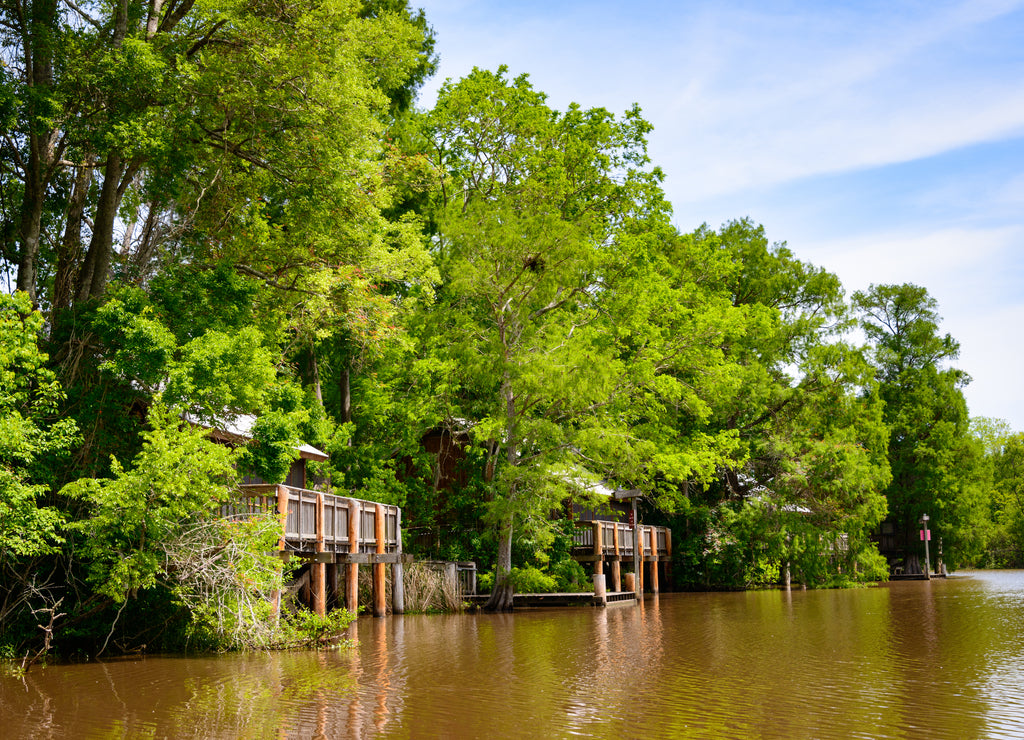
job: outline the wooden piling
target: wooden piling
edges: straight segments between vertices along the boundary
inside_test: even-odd
[[[288,492],[284,485],[276,485],[276,509],[280,526],[280,531],[281,535],[278,542],[278,551],[283,555],[286,545],[286,531],[288,508]],[[282,593],[281,589],[275,589],[272,595],[273,606],[272,606],[275,623],[280,620]],[[281,566],[283,570],[283,562]]]
[[[345,608],[353,614],[358,614],[358,579],[359,565],[355,562],[349,562],[346,566],[346,585]],[[348,525],[348,531],[349,553],[354,554],[358,553],[361,511],[360,503],[354,499],[348,499],[349,514]]]
[[[372,567],[373,577],[373,616],[382,618],[386,613],[385,578],[385,564],[381,562],[375,562]],[[385,534],[386,530],[384,516],[384,506],[376,503],[375,514],[375,528],[376,550],[377,554],[384,554],[386,550]]]
[[[593,543],[593,553],[595,557],[593,568],[594,575],[603,575],[603,558],[602,535],[602,521],[592,521]]]
[[[326,591],[325,564],[318,559],[311,564],[311,586],[312,606],[315,613],[322,618],[326,613]],[[324,553],[324,494],[317,492],[315,502],[315,553]]]
[[[653,558],[651,562],[651,572],[650,589],[653,594],[658,594],[659,590],[658,555],[658,545],[657,538],[658,534],[657,529],[651,528],[652,544],[651,554]]]
[[[611,564],[612,585],[612,589],[615,593],[621,591],[621,571],[619,557],[620,557],[619,534],[619,523],[614,523],[612,528],[613,536],[613,541],[614,559]]]
[[[636,576],[637,588],[636,592],[641,600],[644,592],[644,571],[645,549],[644,539],[645,539],[644,527],[638,524],[637,529],[637,541],[636,545],[638,556],[638,567]]]
[[[399,556],[398,562],[392,565],[392,614],[404,614],[404,567],[401,558],[403,547],[401,533],[401,509],[397,509],[396,514],[396,551]]]

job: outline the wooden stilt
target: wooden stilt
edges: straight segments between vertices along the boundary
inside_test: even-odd
[[[385,563],[379,562],[372,565],[373,576],[373,614],[376,618],[385,616],[386,610],[385,581]],[[384,554],[386,550],[384,508],[381,504],[377,504],[375,510],[375,528],[376,550],[377,554]]]
[[[358,577],[359,564],[353,562],[346,565],[346,585],[345,608],[353,614],[358,614]],[[359,502],[351,498],[348,502],[348,534],[349,552],[353,554],[358,553],[361,510]]]
[[[593,552],[596,557],[593,568],[594,575],[603,575],[603,558],[602,535],[602,521],[592,521],[593,541]]]
[[[619,525],[617,522],[613,527],[613,546],[615,558],[611,564],[612,586],[612,590],[616,592],[621,591],[621,571],[619,558],[620,554],[619,537]]]
[[[311,566],[311,576],[312,608],[317,615],[323,617],[326,613],[326,589],[325,566],[324,562],[314,561]],[[322,493],[317,493],[315,505],[315,553],[324,553],[324,499]]]
[[[282,484],[276,487],[276,508],[279,522],[281,535],[278,544],[278,551],[282,553],[285,551],[286,543],[286,531],[288,508],[288,493],[286,488]],[[282,593],[281,589],[275,589],[272,595],[272,606],[275,623],[279,621],[281,610]],[[281,565],[283,569],[283,562]]]
[[[392,614],[404,614],[404,567],[399,556],[399,561],[392,566]],[[401,510],[398,509],[396,515],[396,537],[397,541],[396,548],[397,553],[401,556],[403,549],[401,534]]]
[[[651,569],[650,589],[653,594],[658,594],[659,590],[658,555],[657,530],[651,528],[652,541],[651,554],[654,558],[651,562]]]
[[[638,537],[637,548],[639,557],[637,573],[636,577],[637,581],[637,594],[642,598],[644,591],[644,573],[645,545],[644,541],[645,537],[645,527],[638,525],[637,530]]]

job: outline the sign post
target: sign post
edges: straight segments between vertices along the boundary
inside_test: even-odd
[[[922,524],[921,537],[925,544],[925,559],[924,574],[926,580],[930,579],[929,543],[930,537],[930,531],[928,527],[929,516],[924,513],[921,520]]]

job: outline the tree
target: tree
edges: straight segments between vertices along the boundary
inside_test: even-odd
[[[17,265],[17,284],[35,301],[61,309],[101,299],[111,278],[145,280],[164,250],[219,252],[280,286],[290,283],[283,273],[309,263],[333,265],[409,243],[408,227],[383,221],[379,211],[389,205],[387,183],[383,182],[381,136],[389,109],[400,111],[432,66],[432,40],[422,15],[414,16],[403,2],[314,1],[268,6],[244,1],[213,6],[152,0],[141,6],[9,1],[0,6],[0,27],[8,64],[0,69],[0,108],[4,121],[3,208],[20,224],[17,236],[7,235],[6,258]]]
[[[432,147],[432,157],[443,178],[434,217],[439,227],[433,249],[442,277],[437,306],[422,341],[445,350],[454,373],[447,394],[447,417],[473,420],[473,437],[485,452],[483,475],[489,490],[488,514],[498,533],[496,581],[487,609],[511,609],[512,583],[510,579],[514,531],[524,527],[541,536],[577,474],[587,438],[597,438],[611,421],[602,414],[623,371],[596,305],[609,246],[619,220],[648,176],[639,169],[646,163],[644,136],[649,128],[634,108],[619,121],[602,109],[585,110],[573,105],[564,114],[550,109],[524,76],[510,80],[502,67],[496,72],[476,70],[460,82],[444,84],[435,109],[424,119],[424,132]]]
[[[860,316],[860,325],[872,344],[873,363],[878,374],[890,436],[888,454],[893,478],[886,490],[890,517],[895,524],[899,546],[916,555],[919,546],[917,535],[922,515],[927,513],[942,539],[946,559],[953,565],[978,557],[984,544],[984,493],[976,484],[976,468],[982,451],[969,436],[967,407],[961,389],[971,380],[965,372],[942,366],[959,355],[959,344],[948,334],[940,334],[937,304],[924,288],[910,284],[896,285],[874,285],[853,295],[853,303]]]
[[[690,238],[726,266],[718,271],[718,291],[732,309],[731,330],[719,338],[722,357],[703,421],[704,433],[733,434],[736,451],[719,466],[717,478],[689,490],[686,520],[676,520],[680,529],[692,533],[676,549],[686,555],[687,578],[707,585],[712,582],[746,585],[776,582],[789,563],[805,583],[821,585],[838,578],[872,577],[878,570],[867,535],[885,511],[880,489],[888,482],[884,427],[870,369],[859,352],[838,340],[847,322],[842,288],[837,276],[797,259],[784,243],[770,244],[762,227],[744,219],[727,223],[717,231],[702,226]],[[819,542],[841,543],[842,549],[820,547]]]

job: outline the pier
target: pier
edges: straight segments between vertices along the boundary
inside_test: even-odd
[[[609,571],[610,580],[608,587],[610,594],[624,591],[633,591],[639,596],[646,592],[659,593],[661,576],[666,570],[671,559],[671,529],[664,527],[641,525],[632,526],[625,522],[593,520],[578,522],[571,555],[576,562],[592,564],[593,574],[599,576]],[[631,569],[631,573],[622,573],[623,562]]]

